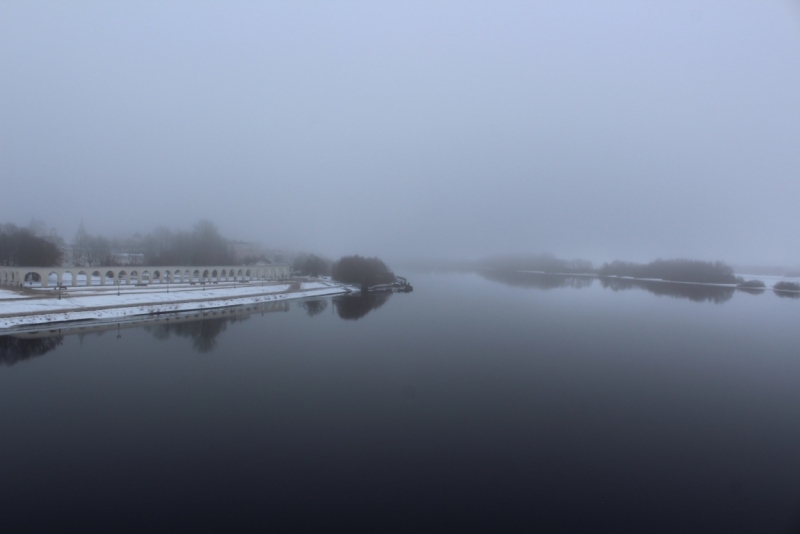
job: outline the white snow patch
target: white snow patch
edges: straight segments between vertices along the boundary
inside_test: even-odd
[[[141,315],[150,315],[245,305],[310,297],[342,294],[356,290],[348,286],[311,282],[302,284],[300,291],[286,293],[290,286],[286,284],[267,286],[248,286],[172,292],[160,291],[134,290],[128,293],[87,296],[52,298],[32,298],[16,301],[0,303],[0,330],[26,325],[43,324],[72,321],[103,320]],[[179,302],[191,299],[195,301],[191,302]]]
[[[0,300],[9,299],[22,299],[29,298],[28,296],[4,289],[0,289]]]

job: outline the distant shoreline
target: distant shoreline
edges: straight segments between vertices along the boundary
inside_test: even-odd
[[[554,289],[560,287],[582,288],[590,286],[595,279],[599,281],[603,287],[615,290],[631,289],[637,287],[661,295],[667,295],[700,301],[709,300],[716,302],[723,302],[738,292],[759,295],[769,291],[780,297],[800,298],[800,285],[787,281],[781,277],[771,277],[767,284],[760,280],[746,280],[737,275],[738,283],[703,282],[657,278],[644,278],[596,273],[547,271],[530,269],[511,269],[503,267],[475,269],[476,274],[493,281],[516,287],[533,287],[541,289]]]

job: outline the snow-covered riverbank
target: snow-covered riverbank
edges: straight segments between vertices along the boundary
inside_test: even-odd
[[[58,299],[49,292],[45,295],[32,294],[28,296],[5,290],[0,293],[0,332],[10,332],[19,327],[77,321],[110,320],[136,316],[172,313],[245,305],[318,296],[327,296],[347,293],[356,289],[338,284],[322,282],[303,282],[299,288],[284,284],[260,286],[243,285],[224,287],[207,286],[203,288],[175,286],[168,293],[163,287],[127,289],[118,295],[116,289],[75,291]]]

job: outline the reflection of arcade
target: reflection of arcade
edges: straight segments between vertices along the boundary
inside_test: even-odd
[[[53,350],[63,343],[63,336],[59,335],[51,337],[45,337],[31,338],[11,336],[0,336],[0,364],[10,366],[20,361],[43,355]]]
[[[339,297],[333,300],[338,315],[341,319],[348,320],[357,320],[365,316],[371,311],[381,307],[390,297],[392,293],[382,293],[378,294],[366,293],[361,293],[357,295]]]
[[[216,346],[218,336],[227,329],[227,324],[248,320],[253,313],[282,312],[289,312],[289,303],[280,301],[261,304],[247,307],[212,310],[165,320],[152,325],[145,326],[145,330],[159,340],[167,340],[173,335],[193,340],[193,347],[197,352],[204,353],[213,350]]]
[[[143,327],[158,340],[167,340],[173,335],[179,337],[192,339],[194,350],[201,353],[209,352],[215,348],[217,343],[216,337],[226,330],[229,323],[249,320],[249,315],[235,315],[227,316],[223,313],[218,316],[205,317],[189,321],[165,323]]]
[[[61,329],[41,330],[31,330],[14,334],[10,336],[0,336],[0,363],[11,365],[18,361],[41,355],[52,350],[63,342],[64,335],[93,333],[99,335],[107,331],[116,331],[118,339],[123,337],[120,333],[120,329],[143,327],[158,339],[168,339],[171,334],[195,339],[194,348],[200,352],[207,352],[216,345],[216,337],[225,330],[227,323],[246,320],[253,313],[286,312],[290,311],[290,303],[286,301],[275,301],[245,306],[179,313],[137,317],[125,322],[109,322],[74,325],[64,324]]]

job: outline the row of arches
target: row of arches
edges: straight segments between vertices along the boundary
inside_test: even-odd
[[[290,276],[288,265],[273,265],[260,267],[161,267],[107,268],[58,268],[54,269],[26,268],[0,268],[0,284],[33,287],[69,286],[142,285],[178,283],[200,284],[284,280]]]

